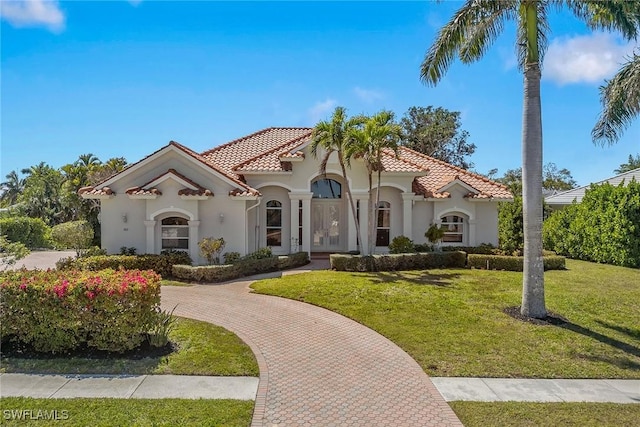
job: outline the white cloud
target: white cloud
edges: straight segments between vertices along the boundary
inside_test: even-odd
[[[631,54],[634,47],[633,43],[619,44],[615,36],[607,33],[594,33],[594,34],[569,38],[562,38],[553,40],[545,56],[543,76],[562,85],[565,84],[586,82],[587,83],[601,83],[605,79],[612,76],[619,68],[624,61],[625,56]]]
[[[46,27],[52,31],[61,31],[64,27],[65,17],[60,8],[57,0],[0,0],[0,17],[8,22],[15,27],[33,27],[42,26]]]
[[[131,5],[135,7],[139,5],[143,0],[128,0],[128,1]]]
[[[321,120],[326,119],[328,115],[337,105],[337,101],[328,97],[325,101],[318,102],[308,110],[308,115],[310,120],[314,125]]]
[[[362,87],[356,87],[352,90],[358,98],[362,101],[367,103],[371,103],[379,99],[383,99],[383,94],[380,92],[375,90],[360,88]]]

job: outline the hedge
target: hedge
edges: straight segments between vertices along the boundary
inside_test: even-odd
[[[85,345],[89,348],[114,352],[122,352],[136,348],[144,341],[157,318],[160,301],[160,277],[152,271],[126,270],[115,271],[110,269],[97,272],[77,271],[40,271],[21,270],[3,273],[1,280],[2,299],[0,303],[0,340],[8,339],[32,345],[35,351],[57,353],[68,352]]]
[[[284,256],[261,258],[246,257],[233,264],[202,266],[178,265],[173,266],[172,275],[179,279],[200,282],[207,282],[212,283],[230,280],[240,277],[263,273],[292,268],[307,264],[309,260],[307,252],[300,252],[298,253]]]
[[[387,271],[420,269],[439,268],[465,268],[466,253],[459,251],[450,251],[448,252],[437,252],[406,254],[373,255],[369,256],[355,255],[334,254],[330,255],[330,262],[331,268],[340,271],[357,271],[361,272],[370,271]]]
[[[50,236],[51,230],[42,219],[38,218],[22,217],[9,217],[5,218],[0,218],[0,234],[5,235],[9,241],[22,243],[29,248],[51,248],[52,244]]]
[[[475,268],[495,270],[518,271],[523,271],[524,257],[493,255],[473,254],[469,254],[467,258],[467,264],[469,268]],[[543,256],[544,270],[558,270],[565,269],[565,257],[550,255]]]
[[[161,254],[125,255],[103,255],[78,258],[64,258],[56,263],[57,270],[67,270],[71,269],[95,271],[106,269],[118,269],[123,268],[129,270],[152,270],[163,277],[170,277],[172,274],[172,266],[179,264],[191,264],[191,259],[187,253],[182,251],[173,251]]]

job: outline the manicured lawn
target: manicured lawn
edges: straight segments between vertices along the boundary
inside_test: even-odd
[[[193,286],[193,284],[187,282],[176,280],[162,279],[161,282],[161,286],[176,286],[185,287]]]
[[[466,376],[544,378],[640,378],[640,270],[577,261],[567,260],[568,270],[546,272],[547,308],[568,320],[563,325],[535,325],[514,319],[503,312],[504,308],[520,305],[522,273],[459,269],[401,272],[363,273],[317,272],[260,281],[252,285],[256,292],[286,297],[325,307],[349,317],[383,334],[405,350],[432,376]]]
[[[580,403],[541,403],[507,402],[450,402],[451,406],[461,420],[465,427],[485,427],[489,426],[510,427],[531,427],[552,426],[575,427],[608,427],[635,426],[639,425],[640,415],[640,404]]]
[[[178,345],[178,351],[165,356],[147,357],[139,359],[122,358],[106,359],[93,359],[77,357],[64,357],[48,359],[26,359],[10,357],[2,357],[0,364],[2,372],[90,374],[166,374],[244,376],[258,376],[259,372],[256,360],[250,348],[234,334],[223,328],[204,322],[177,317],[176,326],[170,334],[170,339]]]
[[[21,398],[1,398],[0,403],[2,410],[2,426],[36,426],[51,425],[84,427],[89,426],[240,426],[245,427],[250,425],[254,405],[253,401],[221,400],[152,399],[43,399]],[[9,419],[12,411],[31,411],[26,420]],[[59,421],[48,421],[33,419],[38,416],[57,415]]]

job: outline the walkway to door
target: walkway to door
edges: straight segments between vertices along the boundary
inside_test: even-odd
[[[218,285],[201,285],[190,287],[162,287],[162,304],[164,309],[172,309],[177,303],[176,315],[207,321],[224,327],[234,332],[250,346],[256,355],[261,370],[253,422],[253,426],[298,425],[346,426],[398,425],[407,426],[458,426],[462,425],[428,377],[416,362],[397,346],[382,336],[358,323],[330,311],[311,305],[281,298],[250,293],[249,280]]]

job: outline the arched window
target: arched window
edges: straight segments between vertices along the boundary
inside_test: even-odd
[[[187,219],[179,217],[169,217],[161,220],[162,238],[162,249],[189,249],[189,228]]]
[[[333,179],[318,179],[311,184],[311,190],[313,194],[312,198],[319,199],[341,199],[341,184]]]
[[[464,234],[464,218],[460,216],[456,215],[447,215],[442,217],[441,218],[441,224],[445,229],[444,237],[442,238],[442,242],[457,243],[462,243]]]
[[[267,246],[275,246],[279,247],[282,246],[282,203],[276,200],[267,201],[266,208],[266,234]]]
[[[377,228],[376,239],[376,246],[388,246],[390,242],[390,220],[391,206],[389,202],[383,201],[378,202]]]

